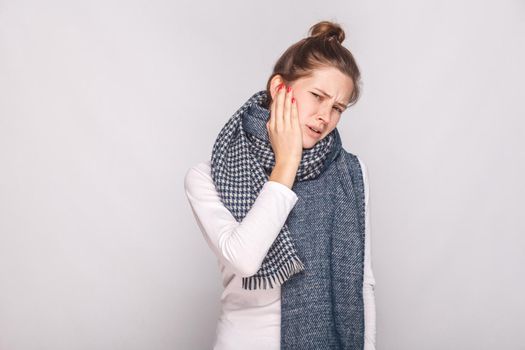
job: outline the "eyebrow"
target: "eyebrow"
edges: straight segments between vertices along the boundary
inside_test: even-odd
[[[315,87],[314,89],[318,90],[320,92],[325,96],[329,98],[331,98],[333,97],[329,95],[324,91],[320,89]],[[344,104],[345,103],[340,102],[336,102],[336,104],[337,104],[341,107],[345,109],[349,106]]]

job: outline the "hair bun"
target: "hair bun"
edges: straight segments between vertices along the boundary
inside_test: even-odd
[[[340,44],[344,41],[345,37],[344,31],[339,24],[329,21],[321,21],[312,26],[309,31],[311,37],[322,37],[326,40],[337,40]]]

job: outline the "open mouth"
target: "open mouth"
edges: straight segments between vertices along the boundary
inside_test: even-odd
[[[314,129],[308,126],[309,129],[318,134],[321,134],[321,132]]]

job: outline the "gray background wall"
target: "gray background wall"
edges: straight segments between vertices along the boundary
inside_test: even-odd
[[[523,219],[525,140],[525,88],[525,2],[517,0],[489,1],[274,2],[104,1],[79,2],[63,1],[0,0],[0,350],[64,349],[209,349],[213,338],[221,288],[216,261],[197,228],[183,192],[183,176],[189,167],[208,158],[217,133],[229,117],[253,92],[262,89],[276,59],[290,45],[305,36],[309,27],[321,19],[341,22],[363,75],[363,98],[343,115],[339,128],[346,149],[361,156],[370,170],[373,268],[376,277],[377,347],[382,350],[435,349],[523,349],[525,226]]]

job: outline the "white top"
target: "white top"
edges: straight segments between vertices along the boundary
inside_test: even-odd
[[[280,319],[281,305],[280,286],[270,289],[242,290],[242,277],[247,277],[256,273],[274,240],[277,236],[298,199],[296,193],[285,185],[275,181],[266,181],[251,208],[240,224],[221,201],[211,176],[211,163],[209,159],[192,167],[187,172],[184,180],[185,192],[198,225],[208,245],[216,256],[224,288],[221,298],[221,311],[216,330],[213,350],[234,350],[238,349],[265,350],[280,350]],[[365,192],[365,212],[366,220],[363,293],[365,314],[365,350],[375,350],[376,323],[374,290],[375,282],[372,270],[370,248],[369,192],[367,170],[363,162],[359,159],[363,173]]]

